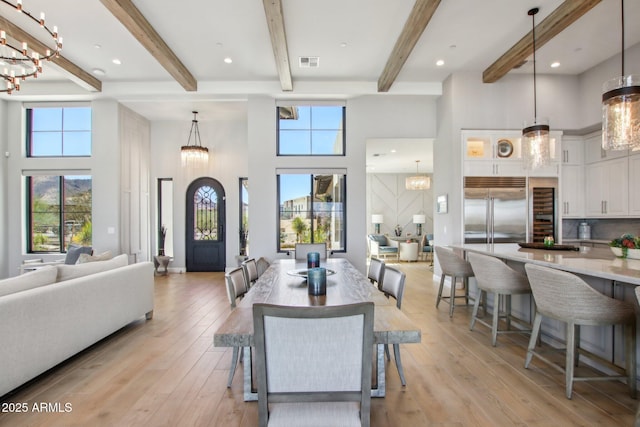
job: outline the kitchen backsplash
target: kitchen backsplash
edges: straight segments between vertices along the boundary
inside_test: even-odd
[[[625,233],[629,233],[635,235],[640,235],[640,219],[630,218],[622,218],[620,219],[567,219],[563,220],[563,239],[578,239],[578,228],[580,223],[587,222],[591,228],[591,240],[611,240]]]

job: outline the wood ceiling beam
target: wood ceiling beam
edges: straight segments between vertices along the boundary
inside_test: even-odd
[[[186,91],[197,91],[197,82],[191,73],[164,41],[133,3],[131,0],[101,0],[101,2],[129,31],[152,55]]]
[[[288,50],[286,34],[285,30],[283,13],[281,0],[263,0],[264,7],[268,25],[272,47],[275,59],[277,71],[280,79],[281,87],[283,91],[292,91],[293,89]]]
[[[416,44],[427,26],[440,3],[440,0],[416,0],[412,10],[396,43],[388,59],[384,69],[378,80],[378,92],[388,92]]]
[[[579,1],[571,0],[565,0],[562,4],[551,13],[535,27],[536,45],[536,50],[541,47],[602,1],[600,0],[583,0]],[[533,52],[533,48],[532,31],[529,31],[525,36],[507,51],[483,72],[483,83],[491,83],[495,82],[506,75],[509,71],[526,60]]]
[[[102,86],[101,81],[85,71],[62,55],[51,58],[51,62],[55,64],[63,70],[72,75],[73,80],[88,90],[101,92]],[[0,27],[4,29],[8,35],[17,40],[23,41],[27,42],[28,46],[42,55],[50,48],[30,34],[0,15]]]

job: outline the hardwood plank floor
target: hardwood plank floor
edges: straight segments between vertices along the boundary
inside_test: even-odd
[[[213,333],[229,312],[223,273],[188,273],[156,278],[156,305],[153,320],[135,322],[3,398],[1,402],[0,426],[253,426],[257,424],[257,404],[242,399],[242,365],[238,367],[231,390],[225,388],[232,350],[212,347]],[[453,319],[449,319],[447,303],[435,308],[436,285],[426,262],[397,264],[408,275],[402,310],[422,329],[422,343],[401,346],[407,386],[402,388],[392,360],[387,369],[387,398],[372,399],[372,426],[513,426],[632,425],[638,402],[630,398],[625,384],[618,382],[576,382],[572,401],[564,397],[564,376],[535,358],[529,370],[522,368],[528,336],[499,335],[497,348],[491,347],[489,330],[480,324],[469,332],[470,307],[456,307]],[[27,403],[27,412],[19,413],[8,411],[11,403]],[[37,411],[41,403],[49,404],[49,411]],[[64,412],[65,404],[70,404],[72,410]]]

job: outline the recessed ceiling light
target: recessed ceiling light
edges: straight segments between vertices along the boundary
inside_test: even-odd
[[[117,65],[121,65],[121,60],[120,60],[117,58],[116,58],[112,60],[113,63]]]
[[[341,42],[340,45],[340,47],[344,48],[347,47],[347,43],[345,42]]]
[[[444,60],[441,59],[436,61],[436,65],[440,67],[441,65],[442,67],[445,63]]]
[[[234,61],[229,57],[225,57],[227,58],[224,58],[224,62],[228,64],[230,64]]]
[[[560,67],[561,64],[560,63],[556,61],[556,62],[551,63],[551,65],[549,65],[553,68],[557,68]]]
[[[392,153],[396,153],[396,150],[395,149],[391,149],[390,152]]]
[[[104,76],[106,74],[105,70],[98,68],[94,68],[92,71],[95,75],[100,76]]]
[[[101,45],[99,44],[94,44],[94,48],[96,49],[100,49],[101,47]]]

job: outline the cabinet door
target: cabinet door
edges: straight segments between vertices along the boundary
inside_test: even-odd
[[[562,197],[562,213],[564,218],[584,217],[584,189],[583,170],[582,166],[570,165],[566,165],[562,167],[562,179],[561,183]]]
[[[495,163],[495,175],[500,176],[526,176],[527,172],[524,165],[523,161],[499,161]]]
[[[605,175],[604,188],[605,214],[608,216],[615,216],[628,215],[628,190],[629,186],[628,163],[628,158],[625,157],[605,162]]]
[[[495,165],[493,161],[468,160],[464,162],[464,176],[495,176]]]
[[[587,216],[604,216],[603,182],[604,178],[604,166],[601,162],[588,165],[585,168],[585,212]]]
[[[602,149],[602,139],[601,132],[597,132],[589,135],[585,139],[585,163],[591,163],[611,159],[626,157],[628,156],[628,150],[611,150],[607,151]]]
[[[628,196],[629,206],[629,215],[640,215],[640,154],[639,154],[629,156],[628,161],[628,172],[629,180],[627,181],[634,184],[628,186],[629,198]]]
[[[562,144],[561,161],[563,165],[582,165],[584,158],[584,141],[582,137],[563,137]]]

